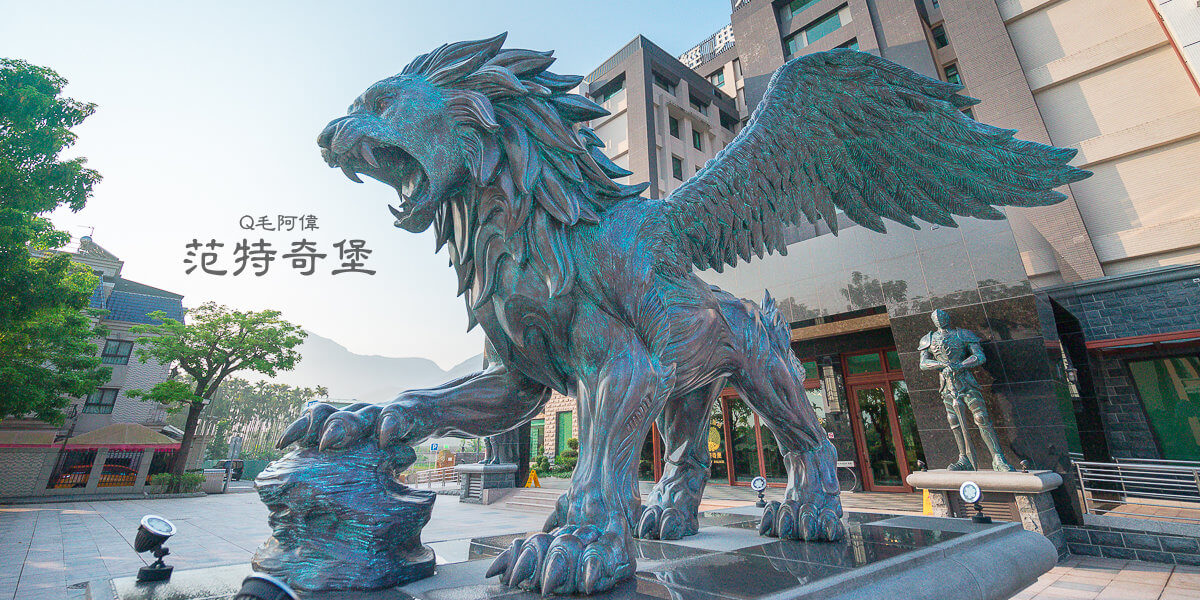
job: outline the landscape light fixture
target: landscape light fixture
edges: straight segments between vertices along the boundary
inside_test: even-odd
[[[761,476],[757,476],[750,483],[751,488],[758,493],[758,499],[755,506],[759,508],[764,508],[766,504],[763,493],[767,486],[767,483],[765,478]]]
[[[134,542],[134,549],[139,554],[149,551],[158,559],[152,564],[140,568],[137,577],[138,582],[151,582],[168,580],[171,576],[173,567],[163,563],[163,557],[169,554],[169,549],[162,545],[166,540],[176,533],[176,528],[170,521],[163,517],[155,515],[145,515],[141,520]]]
[[[972,481],[964,481],[959,489],[959,495],[965,504],[973,505],[976,512],[971,518],[973,522],[984,524],[992,523],[992,519],[983,513],[982,506],[980,502],[982,495],[982,491],[978,484]]]
[[[295,592],[283,581],[270,575],[255,572],[243,579],[241,590],[233,598],[233,600],[299,600]]]

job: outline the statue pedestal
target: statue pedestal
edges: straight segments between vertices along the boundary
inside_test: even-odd
[[[514,489],[514,478],[519,466],[515,464],[477,464],[458,465],[454,467],[460,482],[460,502],[480,504],[490,504],[507,494],[507,490]]]
[[[1066,542],[1060,519],[1050,493],[1064,483],[1059,474],[1048,470],[1020,472],[974,471],[953,471],[939,470],[914,472],[907,477],[907,483],[919,489],[931,491],[930,498],[934,516],[968,518],[975,513],[974,508],[964,504],[958,494],[959,487],[967,480],[977,484],[983,492],[981,502],[983,512],[994,519],[1019,522],[1027,530],[1042,534],[1054,544],[1061,557],[1067,554]]]
[[[374,590],[388,588],[433,575],[435,564],[434,552],[420,541],[421,528],[429,521],[436,496],[432,491],[411,489],[397,482],[395,476],[415,461],[415,451],[404,445],[381,451],[372,440],[341,451],[321,452],[313,448],[298,449],[271,463],[255,480],[256,489],[269,510],[273,534],[257,551],[252,562],[255,570],[277,576],[299,591]]]

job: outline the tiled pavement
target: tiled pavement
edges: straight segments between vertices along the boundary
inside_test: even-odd
[[[1195,600],[1200,598],[1200,567],[1183,566],[1090,557],[1073,556],[1061,562],[1033,585],[1014,596],[1013,600],[1058,600],[1063,599],[1086,600]]]
[[[83,589],[68,589],[70,585],[96,579],[130,575],[148,561],[134,554],[131,545],[140,518],[145,514],[159,514],[175,522],[180,532],[167,543],[172,552],[168,562],[182,569],[247,562],[259,543],[267,537],[266,510],[255,494],[242,493],[193,498],[0,506],[0,600],[50,600],[82,598]],[[1084,600],[1167,600],[1200,599],[1200,568],[1072,556],[1015,598],[1022,600],[1074,598]],[[433,520],[423,531],[422,539],[428,543],[540,529],[543,515],[454,502],[452,498],[443,498],[435,504]],[[919,497],[895,495],[846,494],[847,508],[887,512],[919,512]],[[712,503],[746,502],[749,489],[711,486],[706,495]]]
[[[0,600],[53,600],[82,597],[83,589],[68,589],[73,584],[131,574],[153,558],[134,554],[131,543],[143,514],[159,514],[175,523],[179,532],[165,544],[172,550],[167,562],[180,569],[248,562],[258,545],[269,536],[266,508],[254,493],[241,493],[192,498],[67,503],[0,506]],[[544,516],[460,503],[443,498],[435,504],[432,520],[422,533],[422,540],[429,542],[541,529]]]

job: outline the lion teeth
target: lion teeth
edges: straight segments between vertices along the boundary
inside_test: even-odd
[[[358,183],[363,183],[363,182],[352,169],[348,166],[342,164],[341,169],[346,176],[351,180]]]
[[[373,167],[373,168],[379,169],[379,164],[373,154],[370,144],[364,141],[360,147],[360,152],[365,161]]]

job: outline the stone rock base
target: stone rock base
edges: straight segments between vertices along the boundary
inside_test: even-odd
[[[371,440],[342,451],[296,450],[269,465],[256,479],[255,487],[270,511],[270,524],[274,533],[257,551],[251,563],[255,570],[275,575],[300,591],[380,590],[433,575],[435,554],[420,542],[420,530],[429,521],[436,496],[432,491],[411,489],[398,482],[396,476],[415,461],[415,452],[406,446],[382,451]]]

